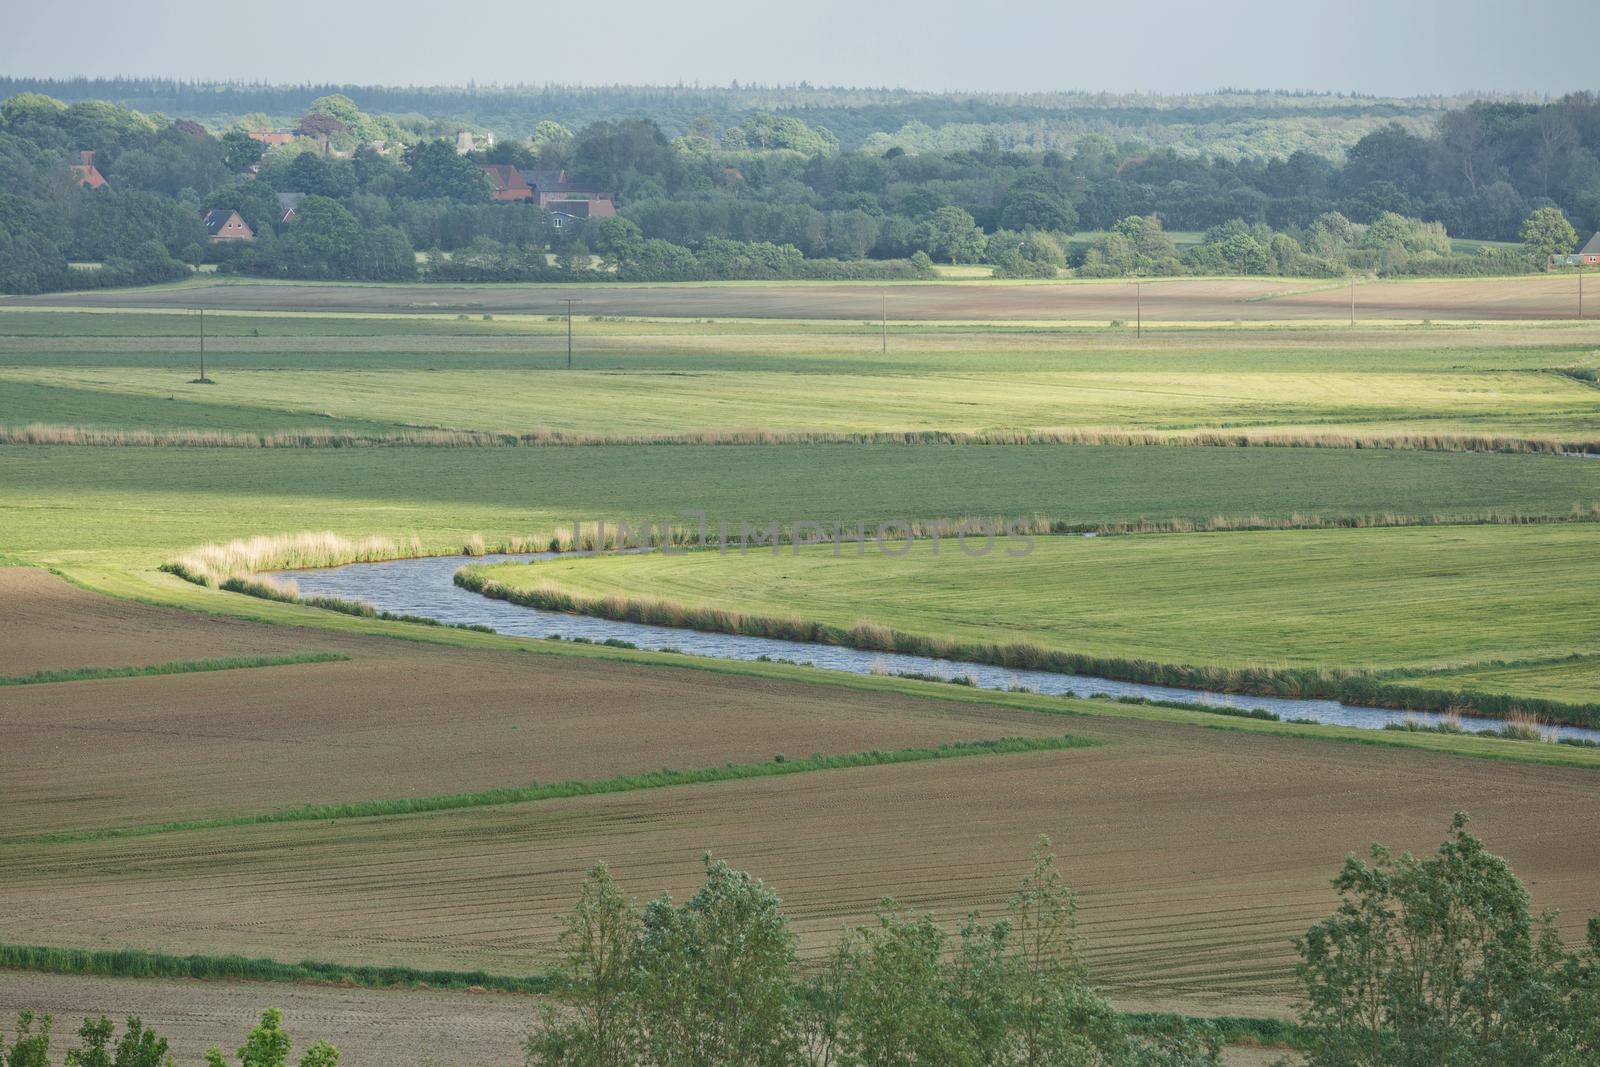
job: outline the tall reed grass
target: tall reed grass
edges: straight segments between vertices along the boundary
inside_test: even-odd
[[[714,429],[667,433],[583,433],[542,429],[519,433],[437,429],[401,430],[371,433],[312,429],[272,432],[111,429],[38,423],[0,429],[0,445],[51,445],[108,447],[275,448],[439,447],[444,448],[533,447],[613,445],[789,445],[848,444],[907,445],[1045,445],[1275,447],[1527,453],[1600,453],[1600,440],[1476,433],[1426,433],[1364,434],[1329,431],[1217,430],[1138,431],[1095,427],[964,431],[928,430],[847,432],[814,430]]]
[[[386,537],[349,538],[330,532],[303,532],[294,534],[264,535],[221,543],[210,543],[189,551],[162,565],[161,569],[197,584],[218,588],[230,580],[245,580],[262,571],[319,568],[353,563],[417,557],[424,554],[420,540],[414,537],[404,544]]]

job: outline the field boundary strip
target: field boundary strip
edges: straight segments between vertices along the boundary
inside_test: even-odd
[[[592,780],[571,779],[559,782],[426,797],[385,799],[316,805],[282,811],[24,836],[0,840],[0,844],[60,844],[309,821],[413,815],[691,785],[711,784],[816,772],[888,766],[963,758],[1063,751],[1100,746],[1097,740],[1067,734],[1043,737],[1006,737],[990,740],[955,742],[937,746],[791,758],[780,755],[765,763],[734,763],[692,770],[665,769]]]
[[[1085,428],[973,431],[936,430],[862,431],[711,429],[635,434],[582,433],[545,430],[517,433],[443,429],[420,429],[370,433],[315,429],[269,432],[190,430],[155,431],[34,423],[0,427],[0,445],[23,446],[291,449],[348,448],[503,448],[640,446],[940,445],[1267,448],[1316,448],[1600,456],[1600,440],[1460,433],[1351,434],[1209,429],[1149,431]]]
[[[279,655],[271,655],[190,661],[176,661],[152,665],[93,668],[75,668],[41,671],[26,675],[0,676],[0,687],[63,683],[94,680],[177,675],[294,665],[349,661],[351,656],[338,652],[310,652]]]

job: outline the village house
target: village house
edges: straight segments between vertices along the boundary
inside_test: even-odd
[[[242,218],[237,210],[223,209],[213,209],[202,213],[201,220],[207,232],[210,242],[214,244],[232,241],[246,241],[253,240],[254,232]]]
[[[75,182],[81,187],[92,189],[97,189],[107,185],[107,181],[94,164],[94,151],[81,151],[80,156],[80,162],[71,167]]]
[[[599,185],[567,181],[565,170],[545,171],[518,168],[503,164],[480,164],[491,183],[493,200],[505,202],[530,200],[540,207],[553,212],[567,215],[572,220],[615,216],[615,194]]]
[[[277,146],[292,143],[298,135],[296,131],[290,130],[274,130],[258,129],[249,131],[248,136],[269,147]]]
[[[1600,265],[1600,232],[1596,232],[1576,253],[1569,255],[1551,255],[1550,260],[1550,266],[1555,267],[1586,266],[1593,266]]]

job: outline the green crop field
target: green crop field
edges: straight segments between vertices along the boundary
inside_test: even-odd
[[[542,316],[461,317],[433,315],[235,312],[206,315],[209,385],[197,384],[199,316],[170,311],[9,310],[0,313],[0,428],[38,423],[134,430],[317,431],[377,434],[411,428],[620,436],[718,431],[829,432],[1111,430],[1182,431],[1213,429],[1389,435],[1475,433],[1585,441],[1600,437],[1600,393],[1592,381],[1560,372],[1600,367],[1600,328],[1581,324],[1541,326],[1185,329],[1134,340],[1123,331],[993,325],[895,324],[885,354],[876,324],[628,320],[577,322],[574,369],[567,371],[565,323]]]
[[[501,565],[485,569],[486,577],[525,590],[547,583],[579,594],[717,607],[748,615],[804,618],[846,628],[860,621],[971,644],[1021,642],[1104,657],[1219,667],[1430,668],[1484,661],[1509,661],[1590,651],[1600,639],[1600,621],[1592,602],[1600,528],[1581,524],[1569,526],[1338,530],[1076,538],[996,539],[992,544],[974,537],[964,552],[956,542],[834,547],[622,556]],[[1561,699],[1595,702],[1592,674],[1569,672],[1566,686],[1543,683]]]
[[[1493,455],[1393,450],[1075,446],[712,446],[664,445],[521,448],[215,448],[0,446],[0,515],[6,552],[44,561],[113,559],[150,567],[176,551],[209,540],[311,529],[418,536],[435,549],[454,548],[475,532],[494,540],[584,521],[694,523],[691,512],[705,512],[709,522],[866,521],[1036,515],[1085,525],[1221,517],[1475,516],[1484,512],[1562,518],[1600,502],[1600,462],[1549,455]]]

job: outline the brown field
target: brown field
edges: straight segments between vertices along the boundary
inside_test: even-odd
[[[1042,284],[922,283],[910,285],[769,283],[557,286],[531,284],[479,286],[429,285],[248,284],[224,283],[138,290],[113,290],[8,298],[9,305],[106,307],[457,313],[556,313],[567,296],[582,300],[581,315],[874,320],[882,313],[880,289],[887,289],[892,320],[965,321],[1131,321],[1135,318],[1134,287],[1129,281]],[[1512,320],[1573,318],[1576,313],[1576,279],[1570,276],[1541,275],[1516,278],[1387,280],[1356,285],[1358,320]],[[1148,280],[1142,283],[1143,319],[1148,322],[1292,321],[1343,320],[1349,316],[1349,288],[1337,280],[1232,278]]]
[[[204,616],[112,599],[74,587],[44,569],[0,566],[0,676],[20,676],[48,670],[142,666],[172,662],[328,650],[334,646],[323,633],[257,625],[228,618]],[[0,689],[0,707],[6,707],[9,699],[32,689]]]
[[[69,1037],[84,1018],[106,1015],[118,1023],[133,1014],[166,1037],[179,1064],[199,1064],[208,1048],[219,1045],[230,1056],[267,1007],[278,1007],[284,1014],[284,1027],[292,1038],[291,1063],[317,1039],[326,1039],[341,1048],[341,1067],[506,1067],[523,1062],[519,1044],[533,1017],[534,999],[511,995],[419,990],[377,990],[298,985],[47,975],[0,971],[0,1026],[9,1029],[17,1011],[30,1008],[56,1014],[57,1048],[72,1048],[76,1042]]]
[[[19,631],[42,648],[60,646],[67,657],[79,639],[76,624],[89,619],[110,663],[138,662],[143,643],[167,635],[174,644],[149,646],[149,662],[188,657],[192,634],[229,633],[244,649],[302,634],[300,647],[336,649],[354,657],[349,661],[202,673],[0,687],[0,780],[6,783],[5,835],[157,822],[342,801],[434,795],[673,768],[682,770],[790,756],[926,746],[1011,735],[1062,733],[1065,721],[1007,709],[735,677],[688,669],[657,669],[559,656],[467,651],[393,640],[290,630],[117,601],[70,587],[43,570],[3,572],[9,597],[1,611],[29,620]]]
[[[376,990],[319,986],[27,974],[0,971],[0,1025],[8,1025],[18,1011],[29,1008],[55,1011],[59,1046],[71,1047],[67,1037],[83,1019],[104,1014],[119,1022],[134,1014],[167,1038],[180,1064],[197,1063],[208,1048],[218,1045],[231,1053],[266,1007],[279,1007],[293,1041],[291,1061],[319,1037],[339,1046],[342,1067],[509,1067],[522,1061],[520,1042],[534,1014],[536,998],[502,994],[419,990]],[[1283,1010],[1283,1004],[1257,1002],[1190,1005],[1195,1014],[1239,1014],[1246,1010],[1266,1015]],[[1275,1062],[1281,1051],[1239,1048],[1225,1050],[1224,1061],[1232,1067],[1251,1067]],[[1119,1002],[1126,1011],[1165,1010],[1161,1002]]]
[[[1592,860],[1600,843],[1600,798],[1589,772],[1124,720],[1080,719],[1072,729],[1109,743],[1092,749],[834,772],[416,816],[278,825],[71,844],[1,846],[0,936],[8,941],[258,955],[528,973],[547,963],[559,921],[588,865],[604,859],[636,897],[693,892],[705,849],[770,881],[782,894],[808,956],[822,952],[843,924],[864,920],[885,894],[952,922],[974,909],[997,909],[1014,887],[1037,833],[1052,835],[1068,878],[1082,893],[1082,927],[1096,979],[1125,994],[1183,1001],[1187,995],[1282,995],[1290,991],[1291,938],[1332,908],[1329,882],[1346,854],[1377,838],[1399,848],[1431,849],[1443,835],[1450,811],[1466,807],[1491,848],[1510,857],[1540,906],[1561,908],[1563,933],[1573,939],[1600,901]]]

